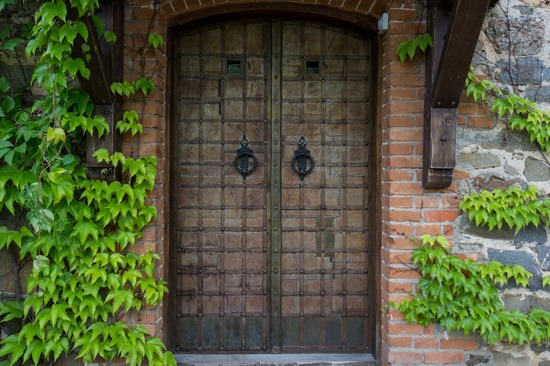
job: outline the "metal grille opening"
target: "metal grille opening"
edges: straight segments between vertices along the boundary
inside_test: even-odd
[[[227,60],[226,71],[227,69],[227,74],[236,75],[240,75],[242,74],[241,65],[241,60]]]
[[[307,61],[306,64],[306,74],[320,74],[320,65],[319,61]]]

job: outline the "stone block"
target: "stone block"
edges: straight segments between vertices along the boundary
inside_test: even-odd
[[[31,79],[33,74],[34,66],[30,65],[26,65],[14,64],[9,65],[3,62],[3,66],[0,70],[0,76],[4,77],[13,85],[21,87],[26,87]]]
[[[521,15],[533,15],[534,11],[534,8],[526,5],[519,5],[515,8],[519,10]]]
[[[531,86],[526,88],[524,96],[528,99],[534,102],[541,103],[550,103],[550,86]],[[543,72],[543,81],[549,81],[550,77],[550,69],[545,69]]]
[[[476,128],[460,127],[457,130],[457,148],[459,150],[469,145],[474,144],[487,149],[500,149],[512,152],[515,150],[534,151],[538,151],[538,147],[533,144],[530,144],[528,136],[522,133],[510,133],[510,131],[500,125],[495,128],[487,130],[481,130]]]
[[[0,275],[0,292],[5,293],[15,294],[17,289],[16,286],[17,272],[15,271],[13,254],[6,249],[2,249],[0,252],[0,267],[3,271]],[[32,262],[28,262],[20,264],[19,277],[22,293],[26,293],[27,278],[32,270]]]
[[[544,297],[533,297],[532,302],[532,307],[535,308],[539,308],[543,309],[547,311],[550,311],[550,298]]]
[[[533,276],[529,282],[529,288],[533,291],[540,290],[542,287],[542,272],[535,256],[525,251],[515,250],[502,250],[490,248],[488,250],[488,259],[498,261],[506,265],[514,265],[518,264],[525,268],[527,271],[531,272]],[[507,287],[512,287],[514,283],[510,283]]]
[[[535,226],[531,225],[526,228],[522,229],[516,236],[514,242],[518,246],[530,243],[543,244],[547,242],[547,234],[546,229],[542,225],[538,227],[533,227]]]
[[[515,232],[512,230],[504,227],[500,230],[495,229],[491,230],[487,230],[489,228],[476,226],[474,222],[470,222],[467,215],[462,215],[458,222],[458,226],[464,233],[480,237],[489,239],[508,240],[512,240],[515,236]]]
[[[531,348],[532,351],[538,354],[545,352],[550,351],[550,342],[544,342],[538,345],[535,343],[531,344],[530,348]],[[548,366],[550,366],[550,362],[548,361],[544,361],[546,362]],[[539,362],[539,366],[541,365]]]
[[[532,306],[532,296],[527,294],[527,296],[523,294],[521,295],[505,293],[502,298],[504,303],[505,308],[510,311],[514,311],[515,310],[527,313],[531,310]]]
[[[521,1],[529,6],[533,6],[539,8],[546,8],[546,9],[550,8],[550,1],[546,0],[523,0]]]
[[[478,191],[485,190],[489,190],[491,191],[497,188],[499,188],[504,190],[519,181],[516,179],[507,179],[496,175],[492,175],[488,177],[484,176],[478,176],[472,179],[472,186]]]
[[[522,56],[533,55],[539,53],[543,46],[545,29],[544,21],[540,18],[525,15],[514,18],[494,18],[490,20],[484,31],[496,51],[501,54],[506,54],[509,52],[518,56]]]
[[[541,182],[550,180],[550,168],[547,163],[541,160],[532,157],[528,157],[525,161],[525,167],[523,173],[528,181],[537,182]]]
[[[457,157],[457,164],[466,164],[471,166],[477,169],[481,169],[497,167],[501,166],[500,158],[496,155],[488,152],[482,152],[468,153],[460,152]]]
[[[535,250],[537,254],[538,260],[541,266],[541,269],[545,271],[550,271],[550,245],[546,244],[540,244],[536,246]]]
[[[496,67],[500,69],[500,82],[504,84],[521,85],[540,84],[543,79],[544,65],[540,59],[530,56],[518,58],[510,64],[508,59],[503,59],[496,62]]]
[[[488,365],[492,363],[492,356],[490,353],[479,351],[475,351],[477,352],[469,352],[465,354],[465,363],[467,366]]]
[[[496,352],[493,352],[494,362],[495,365],[504,366],[530,365],[534,362],[527,356],[522,356],[516,357],[513,355],[507,353],[494,351]]]

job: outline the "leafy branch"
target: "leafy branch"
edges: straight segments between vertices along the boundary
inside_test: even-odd
[[[72,58],[72,47],[82,40],[84,52],[92,52],[87,43],[89,33],[81,17],[91,15],[107,41],[116,42],[116,37],[93,15],[98,5],[95,0],[45,1],[36,13],[34,24],[27,40],[26,53],[37,60],[31,82],[43,91],[43,96],[29,102],[22,96],[14,93],[8,80],[0,77],[0,210],[4,216],[23,212],[27,219],[13,230],[0,225],[0,247],[16,251],[20,258],[32,259],[32,269],[27,278],[27,294],[22,301],[0,303],[0,316],[4,322],[20,318],[22,326],[20,330],[0,341],[0,357],[6,357],[2,364],[30,363],[35,364],[52,363],[65,355],[73,354],[89,364],[99,358],[108,361],[121,357],[129,365],[175,365],[175,360],[158,338],[152,337],[142,326],[131,327],[120,321],[122,314],[159,305],[167,290],[166,283],[155,277],[156,262],[161,258],[151,250],[137,255],[131,249],[141,237],[143,228],[157,217],[157,211],[147,198],[155,186],[156,160],[155,156],[127,157],[120,153],[109,154],[106,150],[98,150],[94,155],[98,161],[121,167],[127,178],[119,183],[88,179],[81,148],[87,135],[100,136],[109,131],[109,125],[103,116],[94,114],[94,105],[86,93],[74,87],[76,77],[89,78],[88,57]],[[153,82],[144,76],[136,80],[113,85],[113,92],[129,98],[139,92],[146,96],[154,90]],[[116,127],[119,132],[137,134],[143,131],[137,111],[126,111]],[[68,6],[76,7],[80,18],[67,20]],[[9,37],[0,37],[0,48],[12,48]],[[162,46],[163,40],[156,35],[152,46]],[[12,4],[11,0],[0,0],[0,8]]]
[[[418,51],[424,53],[429,45],[429,47],[433,47],[433,40],[431,35],[427,33],[419,34],[415,39],[408,41],[404,41],[399,44],[396,49],[396,53],[402,63],[404,63],[408,55],[410,61],[412,60]]]
[[[450,253],[450,244],[444,236],[433,237],[425,235],[421,237],[418,248],[413,251],[412,260],[422,277],[417,285],[416,293],[412,299],[398,303],[392,302],[390,305],[404,314],[406,320],[426,326],[430,324],[437,324],[450,331],[462,330],[467,334],[475,332],[491,345],[500,340],[521,345],[533,341],[539,343],[550,339],[550,312],[537,308],[533,309],[527,314],[517,311],[506,310],[499,296],[498,285],[504,285],[511,280],[524,288],[532,275],[519,265],[509,266],[493,261],[483,265],[468,259],[462,259]]]
[[[491,191],[484,190],[478,193],[473,193],[465,196],[460,205],[460,209],[468,214],[469,220],[473,222],[478,226],[486,226],[491,230],[495,228],[502,229],[504,224],[518,231],[530,225],[538,227],[542,221],[547,221],[550,216],[550,199],[540,200],[540,191],[534,185],[525,190],[515,186],[512,186],[505,190],[498,188]]]
[[[521,97],[514,93],[509,93],[488,80],[481,79],[476,76],[471,67],[466,82],[466,90],[467,96],[472,98],[476,101],[488,101],[488,96],[492,96],[491,107],[491,111],[501,117],[508,117],[508,123],[512,130],[523,131],[528,134],[531,143],[535,143],[545,152],[550,152],[550,112],[541,109],[538,104]]]

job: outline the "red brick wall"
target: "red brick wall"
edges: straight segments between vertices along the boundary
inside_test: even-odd
[[[123,152],[129,156],[156,155],[158,160],[157,167],[156,185],[153,192],[150,196],[150,201],[156,205],[158,212],[157,219],[144,229],[142,240],[133,248],[138,252],[144,252],[149,249],[164,259],[166,240],[166,223],[168,208],[168,195],[166,157],[166,141],[168,141],[166,113],[167,63],[165,50],[150,50],[143,52],[147,45],[147,35],[151,30],[165,36],[167,30],[165,18],[161,12],[155,11],[149,7],[150,2],[140,1],[128,1],[125,7],[124,68],[124,80],[135,80],[144,74],[151,78],[156,86],[155,91],[146,98],[139,97],[124,103],[124,110],[135,110],[139,113],[143,127],[143,135],[134,137],[125,136],[123,142]],[[161,305],[153,309],[143,309],[138,313],[130,314],[125,320],[131,324],[139,324],[145,327],[152,334],[163,337],[163,309]],[[165,277],[165,259],[158,264],[158,277]]]
[[[456,182],[447,190],[424,190],[421,185],[423,104],[424,90],[424,58],[418,56],[413,62],[401,63],[395,55],[396,44],[417,34],[420,19],[413,1],[397,0],[389,2],[390,29],[380,40],[378,128],[381,140],[380,160],[381,164],[381,213],[379,223],[381,230],[381,306],[407,298],[418,280],[418,273],[409,267],[410,256],[414,247],[409,238],[426,234],[438,234],[453,235],[453,221],[457,218],[459,197],[456,192]],[[143,68],[148,72],[154,72],[153,78],[157,86],[155,93],[145,102],[139,99],[125,105],[127,109],[134,108],[143,114],[144,135],[126,139],[123,146],[126,154],[154,154],[158,156],[157,186],[150,199],[157,205],[159,213],[157,220],[147,228],[144,237],[137,250],[153,249],[167,262],[165,247],[167,243],[168,181],[166,164],[169,138],[167,79],[168,61],[164,51],[149,51],[141,58],[141,51],[146,44],[146,35],[149,29],[166,36],[167,26],[184,13],[188,15],[197,10],[220,8],[229,3],[246,3],[246,1],[188,0],[165,0],[158,11],[151,9],[149,0],[127,0],[125,12],[125,53],[124,70],[125,78],[132,80],[140,75]],[[442,335],[433,326],[425,327],[406,323],[398,311],[383,313],[380,326],[381,358],[383,365],[446,363],[464,363],[464,351],[477,348],[477,339]],[[290,0],[302,4],[329,6],[355,13],[369,13],[379,17],[388,2],[379,0]],[[474,127],[490,127],[493,122],[482,107],[464,100],[459,110],[459,123]],[[162,335],[163,309],[160,307],[129,316],[128,322],[143,324],[155,334]],[[467,178],[467,173],[456,171],[455,179]],[[159,266],[159,276],[165,276],[165,266]]]

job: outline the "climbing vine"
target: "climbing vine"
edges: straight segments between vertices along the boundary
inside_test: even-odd
[[[550,111],[542,110],[537,103],[533,102],[521,97],[514,93],[509,93],[505,90],[497,86],[489,80],[477,78],[471,68],[466,81],[466,93],[476,101],[488,101],[487,97],[492,95],[491,111],[501,117],[508,117],[508,123],[512,130],[524,131],[528,134],[531,143],[535,143],[545,152],[550,152]]]
[[[462,330],[466,333],[477,332],[489,345],[501,340],[520,345],[533,341],[538,343],[550,339],[550,312],[535,307],[527,314],[517,311],[506,311],[500,298],[497,285],[502,286],[511,281],[522,287],[526,287],[532,275],[519,265],[510,266],[494,261],[484,264],[478,263],[468,259],[462,259],[450,253],[450,245],[446,237],[425,235],[420,238],[419,247],[412,253],[412,261],[417,267],[422,278],[418,281],[416,294],[412,299],[390,304],[404,314],[406,320],[426,326],[430,324],[438,324],[449,331]]]
[[[7,358],[1,364],[31,363],[51,364],[61,357],[73,353],[87,363],[97,359],[112,360],[116,357],[131,365],[175,365],[175,360],[159,339],[149,335],[145,328],[138,326],[132,327],[121,321],[125,314],[159,304],[167,290],[165,281],[155,279],[155,263],[160,257],[150,251],[140,254],[132,253],[131,248],[142,235],[143,228],[157,216],[156,208],[148,201],[148,195],[154,188],[156,172],[156,156],[134,157],[99,149],[94,155],[99,162],[106,162],[122,170],[124,180],[112,182],[88,179],[81,147],[88,135],[102,136],[110,130],[104,116],[94,114],[94,106],[87,94],[75,86],[77,77],[91,78],[87,64],[91,50],[87,43],[90,34],[81,17],[92,16],[99,29],[105,28],[94,14],[98,6],[98,0],[51,0],[43,3],[38,10],[26,40],[21,38],[14,44],[12,35],[0,36],[0,48],[7,50],[25,41],[27,56],[37,60],[31,81],[44,95],[32,98],[16,92],[6,78],[0,78],[0,212],[4,215],[19,216],[17,228],[0,227],[0,248],[16,249],[20,258],[32,259],[32,269],[27,279],[27,292],[22,300],[1,303],[0,312],[3,322],[19,320],[22,328],[0,341],[0,356]],[[138,93],[145,96],[154,90],[154,85],[147,76],[135,80],[114,84],[111,91],[130,98]],[[140,134],[142,130],[137,111],[127,111],[115,127],[122,133]],[[163,45],[162,37],[153,33],[148,46],[152,49]],[[73,57],[73,47],[81,42],[85,59]],[[109,31],[99,31],[106,41],[115,42],[117,37]],[[68,7],[74,7],[79,15],[76,19],[68,19]],[[13,0],[0,0],[0,10],[13,4]]]
[[[478,226],[486,226],[491,230],[495,228],[502,229],[505,224],[509,227],[518,231],[530,225],[538,227],[542,221],[547,222],[550,216],[550,199],[540,200],[540,191],[535,186],[531,186],[525,190],[515,186],[511,186],[505,190],[498,188],[491,191],[484,190],[478,193],[473,193],[465,196],[460,203],[460,209],[468,214],[469,220],[473,222]]]

